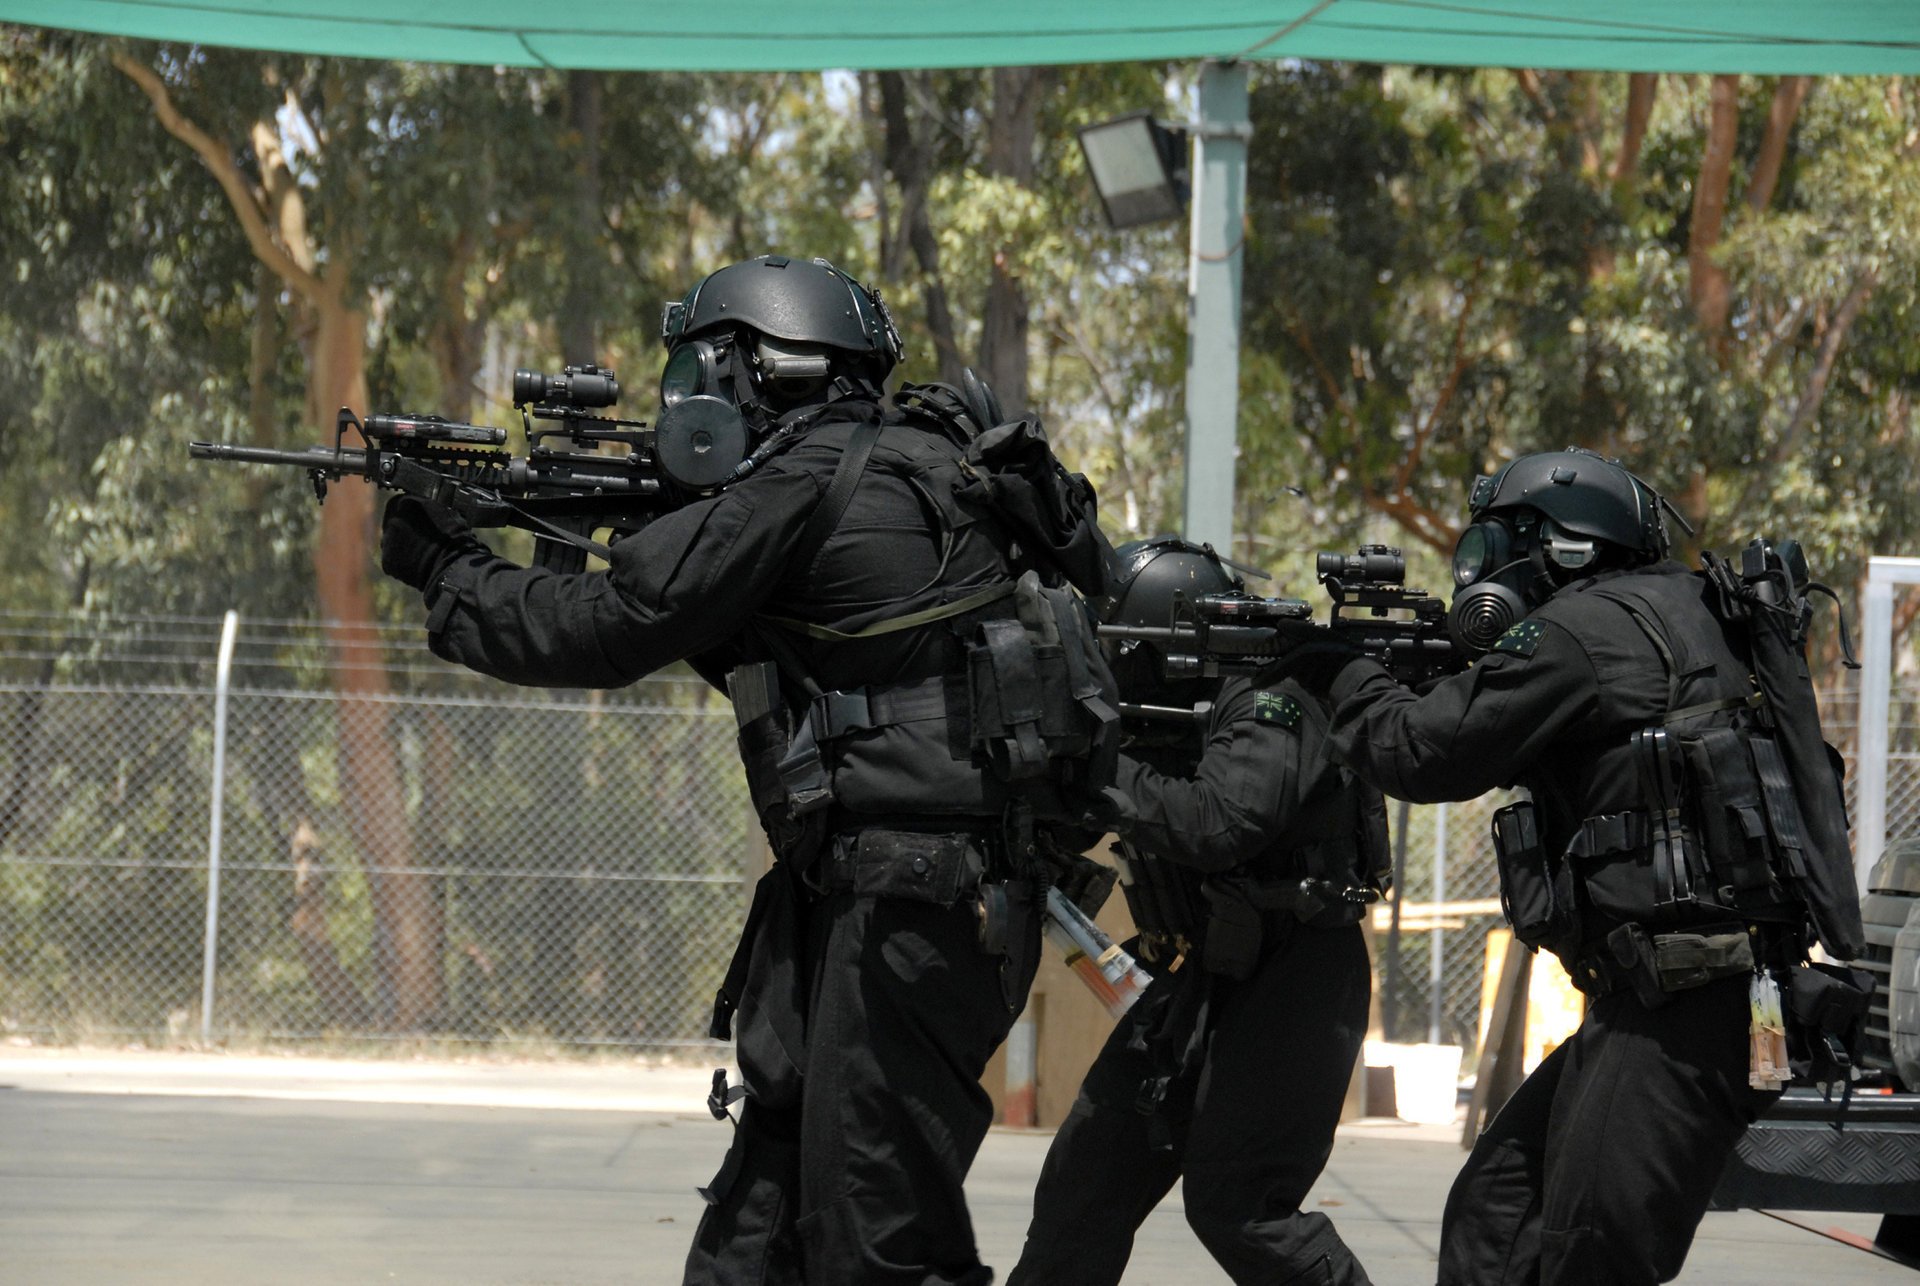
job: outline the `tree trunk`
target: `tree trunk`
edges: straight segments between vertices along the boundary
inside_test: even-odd
[[[255,262],[255,308],[250,347],[249,370],[249,423],[253,445],[265,447],[276,446],[278,437],[273,394],[273,376],[277,362],[281,337],[278,324],[278,296],[281,281],[266,264]]]
[[[1623,184],[1635,174],[1655,99],[1659,75],[1652,73],[1635,73],[1629,76],[1627,107],[1621,142],[1611,173],[1612,180],[1617,185]]]
[[[367,869],[375,922],[376,954],[386,1021],[402,1029],[421,1026],[438,1012],[444,990],[439,956],[440,908],[422,877],[415,875],[397,755],[388,734],[388,681],[377,640],[371,577],[375,493],[364,482],[342,482],[334,486],[322,511],[313,558],[317,598],[336,671],[341,770],[347,817]],[[315,319],[307,360],[307,419],[329,442],[340,406],[366,413],[366,314],[346,300],[353,279],[352,224],[341,226],[324,259],[305,213],[306,191],[294,180],[272,115],[255,120],[249,132],[255,173],[242,172],[233,143],[213,136],[179,111],[159,73],[124,50],[114,49],[110,61],[146,95],[162,128],[196,154],[220,186],[256,257],[303,300]],[[352,128],[359,101],[344,87],[349,74],[339,62],[327,64],[327,101],[342,104],[342,128]],[[359,175],[347,174],[349,197],[362,186]]]
[[[1781,78],[1770,106],[1768,122],[1746,196],[1747,206],[1756,213],[1765,210],[1770,203],[1778,181],[1795,121],[1812,85],[1812,76],[1789,76]]]
[[[1868,267],[1859,274],[1829,324],[1817,350],[1814,368],[1775,453],[1775,463],[1785,465],[1798,451],[1800,442],[1818,414],[1827,390],[1837,358],[1856,319],[1877,285],[1877,270]]]
[[[440,380],[439,413],[453,420],[470,420],[476,379],[482,360],[486,325],[479,311],[470,305],[466,286],[473,259],[473,235],[463,231],[456,239],[452,253],[442,269],[439,290],[439,305],[427,337]]]
[[[335,663],[342,787],[347,819],[366,870],[375,922],[375,955],[381,979],[380,1016],[399,1031],[425,1026],[440,1010],[443,982],[438,950],[441,933],[440,907],[428,879],[414,873],[400,766],[390,731],[390,688],[376,631],[371,570],[375,507],[375,489],[356,480],[335,484],[322,508],[313,566],[326,638]],[[309,377],[309,416],[330,435],[334,410],[345,405],[366,412],[366,316],[330,291],[315,301],[316,326]]]
[[[569,214],[568,261],[565,267],[566,289],[559,324],[561,350],[567,364],[598,362],[598,322],[600,307],[600,280],[606,269],[600,249],[604,226],[600,149],[601,125],[601,82],[598,72],[571,69],[566,76],[566,101],[571,145],[574,149]]]
[[[1599,73],[1572,71],[1566,73],[1581,172],[1585,178],[1596,180],[1601,176],[1603,168],[1602,154],[1603,124],[1600,102]]]
[[[1712,78],[1710,118],[1705,150],[1694,192],[1689,239],[1690,301],[1703,334],[1714,353],[1724,361],[1726,349],[1726,331],[1730,302],[1730,286],[1726,271],[1713,260],[1712,253],[1722,238],[1733,153],[1737,135],[1739,75],[1716,75]]]
[[[921,275],[921,298],[928,330],[935,345],[940,380],[958,385],[965,364],[955,335],[955,326],[940,265],[938,244],[927,207],[930,173],[927,140],[913,127],[903,72],[889,71],[878,73],[884,125],[886,167],[901,188],[900,241],[911,249]],[[899,271],[897,247],[894,262],[887,265],[889,274]]]
[[[1023,416],[1029,407],[1029,305],[1014,262],[1014,247],[996,248],[983,316],[980,366],[1009,418]],[[1035,170],[1034,145],[1039,97],[1050,73],[1046,68],[997,68],[992,72],[993,102],[987,128],[987,172],[1025,186],[1031,184]]]

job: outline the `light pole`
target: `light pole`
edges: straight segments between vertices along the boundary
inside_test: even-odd
[[[1186,536],[1230,554],[1232,540],[1247,151],[1251,134],[1247,68],[1245,64],[1210,60],[1202,64],[1198,93],[1199,121],[1188,130],[1162,125],[1141,112],[1081,130],[1081,143],[1110,221],[1118,228],[1177,216],[1189,173],[1172,158],[1192,140],[1184,525]]]

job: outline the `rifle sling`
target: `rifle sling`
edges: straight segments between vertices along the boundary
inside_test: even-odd
[[[1016,587],[1014,582],[1003,582],[949,603],[881,621],[850,632],[845,632],[795,618],[762,614],[758,619],[822,640],[847,641],[876,637],[962,615],[1011,595]]]

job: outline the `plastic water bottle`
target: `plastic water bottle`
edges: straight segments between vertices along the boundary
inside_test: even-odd
[[[1043,935],[1063,952],[1067,965],[1088,987],[1116,1020],[1126,1013],[1153,979],[1146,971],[1057,888],[1048,889]]]

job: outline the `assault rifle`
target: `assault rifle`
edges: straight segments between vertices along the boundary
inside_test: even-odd
[[[1237,592],[1202,595],[1189,599],[1177,594],[1169,622],[1163,626],[1101,625],[1101,639],[1145,643],[1160,649],[1168,679],[1259,673],[1305,645],[1336,640],[1382,662],[1401,683],[1413,685],[1462,669],[1465,661],[1448,633],[1445,602],[1424,590],[1405,586],[1405,560],[1401,549],[1369,544],[1353,554],[1320,553],[1315,568],[1333,606],[1325,623],[1314,620],[1314,605],[1301,599],[1259,597]],[[1122,707],[1122,715],[1170,717],[1175,711],[1154,707]]]
[[[427,415],[370,413],[362,420],[346,407],[338,412],[334,445],[285,450],[205,442],[190,443],[193,458],[300,468],[308,473],[317,500],[324,502],[330,483],[350,476],[447,505],[476,528],[519,526],[536,534],[535,564],[564,572],[583,570],[587,553],[609,556],[610,545],[676,505],[678,495],[717,486],[740,462],[739,451],[698,439],[663,441],[642,422],[587,413],[616,403],[620,387],[613,372],[590,364],[566,367],[560,376],[517,369],[512,383],[513,401],[523,418],[529,449],[524,457],[505,451],[506,430]],[[346,446],[349,429],[360,437],[361,446]],[[611,533],[604,544],[592,538],[602,530]],[[600,450],[605,447],[625,447],[623,455]]]

